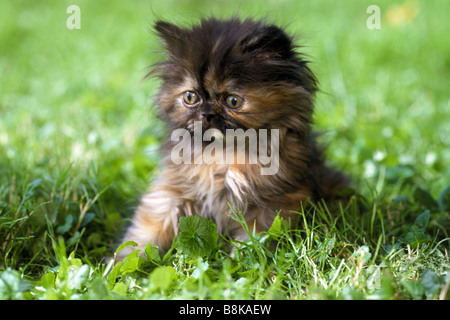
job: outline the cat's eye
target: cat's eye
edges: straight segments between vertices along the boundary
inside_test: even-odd
[[[186,105],[191,107],[194,106],[200,102],[200,98],[195,92],[191,91],[186,91],[183,95],[183,100],[185,104]]]
[[[241,106],[243,102],[243,98],[240,97],[235,95],[230,95],[225,98],[225,103],[228,107],[233,109],[237,109]]]

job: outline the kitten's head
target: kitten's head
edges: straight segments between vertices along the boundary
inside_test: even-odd
[[[192,130],[194,121],[202,121],[202,129],[217,128],[223,132],[227,129],[252,129],[286,128],[306,134],[309,130],[313,108],[312,101],[316,88],[316,80],[306,62],[296,52],[291,38],[282,30],[275,26],[249,20],[232,19],[223,21],[212,19],[208,19],[189,29],[182,28],[166,22],[160,21],[156,23],[155,29],[164,42],[168,59],[158,64],[154,71],[159,74],[163,82],[158,99],[162,114],[172,129],[181,128]]]

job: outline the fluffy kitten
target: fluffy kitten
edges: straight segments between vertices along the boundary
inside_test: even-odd
[[[175,164],[171,156],[173,149],[179,141],[168,141],[163,148],[164,157],[162,171],[148,193],[144,195],[123,241],[133,240],[139,244],[138,249],[143,249],[149,242],[167,251],[176,233],[179,217],[195,215],[213,219],[220,233],[225,233],[239,241],[247,237],[241,226],[229,216],[231,207],[241,210],[250,228],[258,232],[269,229],[278,210],[285,219],[294,219],[303,202],[309,199],[314,202],[333,198],[339,188],[346,185],[346,178],[340,173],[325,167],[322,151],[317,145],[311,129],[314,95],[317,89],[315,77],[302,56],[296,52],[291,38],[280,28],[251,20],[232,19],[224,21],[207,19],[189,29],[182,28],[163,21],[156,22],[155,29],[165,45],[168,59],[158,64],[149,75],[157,74],[163,82],[157,100],[161,116],[166,122],[170,131],[182,128],[194,133],[195,123],[200,124],[203,132],[212,127],[225,135],[228,129],[269,129],[278,129],[278,169],[275,174],[261,175],[262,163],[187,163]],[[130,252],[122,250],[121,258]]]

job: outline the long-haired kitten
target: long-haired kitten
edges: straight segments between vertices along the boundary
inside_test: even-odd
[[[234,18],[226,20],[207,19],[189,29],[161,21],[156,23],[155,29],[165,45],[167,59],[156,65],[151,74],[157,74],[162,82],[157,101],[161,118],[168,124],[169,136],[162,151],[164,155],[162,170],[148,193],[143,198],[122,241],[132,240],[138,243],[138,249],[142,249],[150,242],[164,251],[169,249],[177,231],[179,217],[195,215],[213,219],[219,232],[238,240],[246,239],[246,235],[241,225],[230,217],[231,207],[241,211],[250,229],[256,232],[268,230],[278,212],[285,219],[293,221],[306,200],[313,202],[332,199],[340,188],[347,184],[344,175],[325,166],[322,151],[317,145],[311,128],[314,96],[317,89],[316,79],[307,63],[297,51],[291,37],[278,27],[262,22]],[[225,143],[227,135],[244,132],[244,145],[232,147]],[[216,160],[215,156],[222,154],[222,161],[212,161],[199,157],[203,152]],[[251,151],[266,158],[251,159]],[[119,253],[122,258],[130,252],[125,249]],[[238,160],[242,150],[247,158]],[[225,142],[212,147],[212,142]],[[236,135],[231,141],[237,143],[238,139]],[[184,161],[179,161],[182,152]]]

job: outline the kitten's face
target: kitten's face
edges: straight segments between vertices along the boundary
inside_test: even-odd
[[[291,40],[281,29],[248,20],[241,22],[236,19],[226,21],[206,20],[191,29],[183,29],[165,22],[158,22],[155,28],[165,44],[169,58],[160,64],[156,69],[163,81],[158,101],[163,113],[171,128],[186,128],[193,131],[193,121],[201,121],[203,130],[217,128],[223,132],[227,129],[235,129],[288,128],[301,131],[308,131],[312,108],[312,97],[316,89],[314,77],[305,62],[296,55]]]

